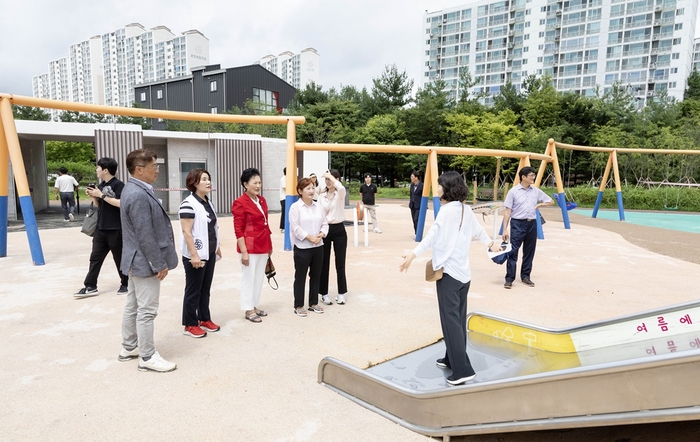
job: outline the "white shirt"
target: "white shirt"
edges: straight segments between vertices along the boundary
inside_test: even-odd
[[[326,216],[327,224],[334,224],[343,223],[345,220],[345,200],[346,190],[340,181],[336,179],[335,184],[335,190],[332,195],[327,192],[321,193],[319,200]]]
[[[279,196],[279,200],[281,201],[286,199],[286,175],[283,175],[280,180]]]
[[[463,283],[471,281],[471,274],[469,262],[469,255],[472,236],[488,246],[492,241],[484,229],[478,222],[470,207],[457,201],[453,201],[441,206],[437,217],[426,235],[413,252],[416,257],[432,247],[432,262],[434,270],[443,268],[445,273]],[[462,218],[462,206],[465,210]],[[462,224],[460,229],[460,219]]]
[[[310,240],[306,239],[307,235],[315,235],[322,231],[326,236],[329,228],[322,208],[318,203],[312,201],[312,205],[308,205],[300,198],[289,208],[289,219],[291,234],[293,245],[301,249],[305,249],[322,246],[323,240],[318,244],[313,244]]]
[[[80,185],[75,179],[75,178],[69,175],[65,174],[60,176],[56,178],[55,185],[54,187],[59,189],[59,192],[74,192],[76,186]]]

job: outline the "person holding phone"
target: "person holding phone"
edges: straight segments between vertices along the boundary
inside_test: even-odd
[[[122,253],[122,233],[120,213],[120,200],[122,191],[125,185],[122,181],[115,177],[118,165],[116,159],[105,157],[97,160],[96,175],[102,181],[97,186],[93,183],[88,183],[86,192],[92,198],[93,204],[99,208],[97,216],[97,225],[92,240],[92,249],[89,260],[89,269],[84,281],[84,286],[74,294],[74,298],[83,298],[97,296],[99,292],[97,287],[98,277],[107,254],[111,252],[120,278],[120,285],[116,293],[120,295],[126,295],[128,291],[128,276],[122,273],[120,269]]]
[[[211,288],[216,260],[221,258],[221,254],[217,220],[214,208],[208,196],[211,191],[211,178],[208,170],[197,168],[190,171],[186,178],[186,187],[192,193],[182,201],[178,212],[182,230],[180,246],[186,279],[184,294],[182,323],[184,327],[183,334],[195,338],[201,338],[206,336],[208,332],[214,332],[221,330],[219,326],[212,322],[209,306]]]

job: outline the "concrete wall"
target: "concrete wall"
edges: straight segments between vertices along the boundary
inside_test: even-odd
[[[205,160],[206,164],[206,168],[212,175],[212,188],[217,189],[217,178],[214,173],[216,169],[213,140],[169,139],[167,146],[167,188],[185,188],[180,177],[180,162],[185,161]],[[182,191],[168,191],[168,204],[170,213],[177,213],[180,204],[182,200]],[[222,208],[217,207],[216,210],[222,213]],[[229,211],[223,207],[223,212]]]
[[[280,211],[279,186],[280,182],[286,163],[287,139],[282,139],[262,138],[263,165],[261,173],[262,175],[263,195],[267,201],[269,211]]]
[[[35,213],[48,207],[48,189],[44,142],[40,140],[20,140],[20,147],[26,172],[34,209]]]

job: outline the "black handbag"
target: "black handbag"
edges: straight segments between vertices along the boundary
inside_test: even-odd
[[[88,236],[92,237],[97,227],[98,213],[99,207],[95,207],[92,202],[87,212],[85,218],[82,225],[81,232]]]
[[[275,277],[276,273],[275,267],[270,257],[269,256],[265,267],[265,276],[267,277],[268,283],[273,290],[277,290],[278,288],[279,287]],[[275,285],[276,286],[273,286],[271,281],[274,281]]]

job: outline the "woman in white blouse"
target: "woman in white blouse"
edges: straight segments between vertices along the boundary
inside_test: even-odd
[[[302,178],[297,185],[296,190],[301,198],[290,207],[289,216],[290,235],[293,245],[295,271],[294,288],[294,312],[299,316],[305,317],[308,313],[304,309],[304,292],[307,274],[309,275],[309,311],[320,314],[325,311],[318,305],[319,283],[323,259],[323,238],[328,234],[328,224],[323,210],[319,204],[313,200],[315,192],[315,186],[310,178]]]
[[[499,251],[501,247],[493,242],[484,229],[478,222],[470,207],[463,204],[467,196],[467,188],[460,174],[451,171],[443,174],[438,178],[438,188],[436,194],[440,197],[441,205],[438,215],[427,234],[413,252],[404,257],[404,261],[400,266],[400,272],[406,271],[414,259],[429,248],[432,248],[432,264],[434,270],[443,269],[443,276],[436,283],[439,312],[446,349],[445,357],[436,361],[438,367],[452,369],[453,373],[447,377],[447,382],[452,385],[458,385],[474,378],[476,374],[472,367],[466,352],[466,306],[471,277],[469,254],[472,237],[476,238],[489,247],[493,251]]]
[[[323,303],[328,305],[332,304],[328,294],[331,246],[335,255],[335,265],[337,276],[337,283],[338,295],[335,300],[339,304],[346,304],[345,295],[347,291],[347,285],[345,268],[347,245],[347,234],[344,226],[345,216],[345,200],[346,190],[340,181],[340,174],[335,168],[323,174],[326,185],[326,191],[321,194],[318,201],[323,208],[329,228],[328,233],[323,246],[324,252],[319,291]]]

